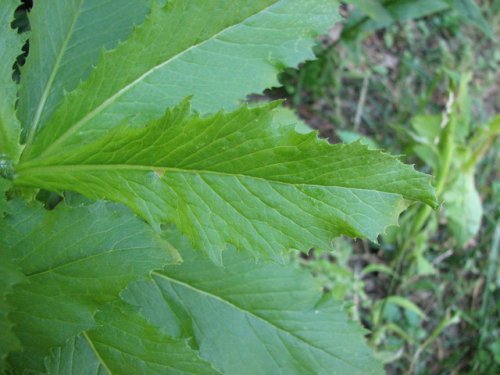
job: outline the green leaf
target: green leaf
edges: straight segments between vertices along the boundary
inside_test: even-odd
[[[427,144],[434,145],[439,137],[441,132],[441,125],[442,119],[440,115],[416,115],[411,121],[412,128],[416,131],[416,135],[411,134],[416,141]]]
[[[15,105],[17,94],[17,88],[13,78],[13,67],[17,57],[21,52],[23,42],[23,38],[15,30],[11,28],[11,22],[13,22],[15,9],[20,5],[18,0],[2,0],[0,3],[0,39],[1,43],[0,52],[0,170],[2,167],[2,159],[6,156],[11,159],[16,159],[19,153],[19,134],[20,128],[15,111]]]
[[[73,190],[93,198],[105,198],[126,204],[151,223],[173,223],[215,261],[220,262],[221,251],[229,244],[254,253],[279,259],[290,248],[306,251],[311,247],[329,248],[333,237],[343,235],[376,239],[386,226],[397,224],[398,215],[407,205],[407,201],[420,200],[430,204],[435,204],[429,177],[399,162],[396,158],[378,151],[370,151],[363,144],[332,145],[318,139],[315,133],[298,134],[290,124],[280,125],[273,121],[273,105],[252,109],[242,108],[236,111],[203,118],[190,114],[186,104],[166,113],[165,117],[141,129],[117,128],[94,143],[67,150],[46,159],[34,160],[18,166],[15,184],[37,186],[52,190]]]
[[[307,271],[298,269],[291,265],[283,266],[270,263],[257,264],[249,257],[234,251],[226,252],[224,258],[225,268],[218,267],[191,249],[185,241],[174,230],[168,236],[186,257],[183,265],[167,267],[163,271],[154,273],[153,280],[134,283],[121,295],[130,303],[140,306],[142,314],[153,324],[171,332],[172,320],[166,321],[165,316],[176,316],[182,323],[190,325],[202,357],[210,362],[223,373],[244,375],[249,374],[383,374],[381,366],[371,358],[370,351],[364,342],[363,331],[356,323],[348,321],[340,303],[322,293],[322,288]]]
[[[344,2],[352,4],[357,8],[374,20],[384,22],[392,20],[392,16],[386,9],[380,0],[347,0]]]
[[[198,353],[188,346],[186,340],[174,339],[167,336],[156,327],[150,324],[132,308],[124,304],[108,306],[95,316],[100,327],[70,339],[62,348],[57,348],[47,361],[47,375],[88,374],[195,374],[219,374],[210,365],[199,358]]]
[[[427,319],[427,317],[425,313],[414,303],[410,300],[406,298],[398,296],[391,296],[386,299],[386,300],[388,304],[390,303],[398,306],[406,310],[410,311],[418,316],[422,319]]]
[[[40,369],[44,357],[52,347],[62,345],[69,338],[96,325],[93,316],[101,304],[118,299],[118,293],[131,282],[146,277],[150,271],[177,260],[177,253],[170,244],[159,237],[145,224],[123,207],[99,202],[90,206],[73,208],[62,205],[50,212],[39,207],[28,207],[18,201],[10,201],[9,206],[10,215],[5,218],[5,225],[0,230],[1,246],[8,251],[11,258],[27,277],[29,283],[16,286],[8,301],[14,307],[10,317],[15,324],[14,331],[23,345],[25,352],[12,355],[12,362],[20,368],[31,368]]]
[[[292,124],[295,126],[295,130],[299,133],[305,134],[315,131],[301,119],[299,118],[293,110],[287,107],[282,106],[275,109],[274,120],[275,124]]]
[[[343,143],[347,143],[349,144],[358,141],[366,146],[370,149],[375,150],[380,149],[376,142],[371,138],[363,135],[354,131],[344,130],[338,130],[334,132],[340,139]]]
[[[490,26],[487,22],[482,15],[479,7],[475,0],[447,0],[451,7],[454,9],[463,17],[464,21],[476,26],[478,28],[487,36],[494,39],[494,35],[492,30]]]
[[[189,0],[170,0],[163,8],[155,7],[143,25],[136,29],[129,39],[114,50],[104,54],[91,77],[70,95],[42,129],[34,146],[27,155],[50,155],[54,150],[67,143],[80,143],[97,134],[101,134],[110,128],[125,122],[129,125],[142,125],[147,121],[161,116],[166,108],[175,105],[188,96],[193,96],[193,107],[203,113],[213,113],[221,109],[235,108],[249,94],[278,84],[277,73],[285,67],[296,65],[303,60],[315,58],[311,50],[315,38],[339,19],[336,0]]]
[[[389,1],[384,6],[392,19],[388,18],[381,20],[370,19],[365,21],[360,17],[355,17],[351,20],[348,20],[345,28],[343,32],[343,37],[351,38],[357,36],[360,31],[367,33],[388,26],[394,22],[400,22],[423,17],[445,10],[449,8],[448,0],[399,0],[395,1]]]
[[[464,173],[460,173],[444,194],[444,198],[445,214],[452,232],[459,245],[463,246],[465,244],[475,236],[476,236],[480,229],[483,210],[481,199],[475,185],[475,177],[474,179],[475,170],[473,169]]]
[[[395,20],[402,21],[424,17],[431,14],[447,9],[448,7],[447,3],[443,0],[399,0],[391,3],[388,7],[389,11]]]
[[[19,98],[19,115],[23,128],[33,134],[47,119],[62,100],[65,91],[70,91],[76,88],[80,81],[88,77],[93,65],[97,63],[101,50],[114,48],[119,40],[123,40],[131,33],[133,25],[142,22],[148,10],[149,0],[122,0],[119,5],[114,0],[54,0],[50,1],[35,1],[33,9],[28,15],[31,29],[29,54],[25,65],[22,70]]]

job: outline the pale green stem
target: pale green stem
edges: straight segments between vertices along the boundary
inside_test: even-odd
[[[440,200],[452,164],[454,152],[454,140],[456,125],[456,119],[450,117],[455,97],[452,91],[448,101],[446,110],[443,114],[443,119],[441,125],[443,130],[442,135],[438,142],[439,146],[439,153],[441,162],[436,174],[436,197]],[[387,296],[391,296],[394,291],[400,270],[407,257],[409,248],[413,242],[415,235],[419,233],[425,225],[433,210],[428,206],[421,206],[418,210],[414,219],[410,230],[405,240],[402,245],[398,250],[393,263],[395,266],[395,273],[391,280]],[[374,331],[377,330],[379,325],[382,321],[386,305],[387,297],[382,302],[380,313],[380,318],[375,324]]]

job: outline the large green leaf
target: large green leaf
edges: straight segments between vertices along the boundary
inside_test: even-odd
[[[96,133],[101,133],[126,121],[128,125],[143,125],[147,120],[160,117],[166,108],[176,104],[187,96],[193,96],[194,108],[203,113],[236,107],[247,95],[278,84],[276,74],[285,67],[295,65],[302,60],[315,58],[311,50],[315,36],[326,31],[339,18],[337,12],[338,3],[334,0],[170,0],[163,8],[153,7],[152,13],[141,27],[137,28],[127,41],[114,50],[104,54],[91,77],[69,96],[42,129],[32,150],[31,155],[48,155],[65,143],[79,143]]]
[[[300,270],[291,265],[285,266],[269,263],[256,264],[254,260],[243,254],[231,250],[224,255],[224,268],[218,267],[192,249],[172,230],[168,236],[173,243],[185,256],[183,265],[170,266],[159,272],[155,272],[152,281],[143,281],[132,284],[122,295],[130,303],[140,306],[142,314],[152,323],[173,334],[172,326],[177,318],[179,325],[189,325],[200,350],[200,355],[223,373],[240,375],[249,374],[378,374],[383,372],[380,364],[373,360],[363,337],[363,331],[356,323],[348,321],[340,303],[327,296],[323,296],[321,286],[304,270]],[[179,328],[180,336],[183,331],[189,332],[189,328]]]
[[[130,34],[133,25],[142,22],[149,8],[149,0],[121,0],[119,4],[112,0],[54,0],[50,1],[35,1],[33,9],[29,14],[29,18],[31,29],[29,54],[25,65],[22,70],[19,103],[19,114],[23,127],[32,133],[46,120],[61,101],[65,91],[71,91],[90,73],[92,66],[97,63],[101,50],[114,48],[120,39],[124,39]]]
[[[0,169],[2,168],[3,158],[6,156],[14,160],[18,156],[19,150],[19,142],[18,142],[20,127],[15,112],[15,106],[17,90],[16,85],[13,80],[13,67],[17,57],[21,52],[23,40],[16,30],[11,29],[11,22],[13,21],[15,8],[19,5],[19,1],[13,0],[2,0],[0,3],[0,39],[1,43],[0,50]]]
[[[292,125],[281,126],[273,121],[273,105],[252,109],[242,108],[234,112],[202,118],[190,114],[187,106],[183,105],[142,129],[117,128],[93,143],[67,150],[46,159],[36,159],[18,166],[16,184],[42,187],[54,190],[73,190],[93,198],[106,198],[127,204],[137,213],[153,224],[168,222],[175,224],[216,261],[228,243],[242,249],[277,258],[290,248],[306,251],[312,246],[328,248],[333,237],[343,235],[375,239],[386,226],[397,224],[398,215],[407,206],[407,200],[420,200],[433,205],[434,198],[428,177],[401,163],[393,157],[378,151],[370,151],[363,144],[333,145],[317,139],[316,133],[298,134]]]
[[[101,374],[105,375],[118,374],[143,374],[152,375],[177,374],[201,374],[206,375],[218,373],[210,365],[199,358],[197,353],[188,346],[186,340],[170,338],[158,328],[150,324],[133,309],[123,304],[118,306],[108,306],[96,315],[99,327],[69,340],[64,347],[56,349],[47,362],[47,375],[90,374]]]
[[[9,206],[10,215],[6,217],[5,224],[0,230],[0,243],[27,278],[29,283],[17,285],[8,300],[13,307],[10,317],[15,324],[14,331],[23,345],[25,352],[12,355],[13,361],[19,368],[40,368],[44,356],[52,347],[62,345],[69,338],[96,325],[93,316],[101,304],[117,299],[119,292],[131,282],[146,277],[150,271],[177,260],[178,255],[168,242],[162,239],[147,225],[121,206],[99,202],[90,206],[73,208],[61,205],[51,212],[39,207],[28,207],[18,201],[10,201]]]

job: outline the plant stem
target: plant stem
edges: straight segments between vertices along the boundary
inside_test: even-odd
[[[449,97],[443,116],[441,124],[442,131],[440,139],[437,140],[439,147],[440,164],[436,174],[436,196],[440,202],[446,181],[448,177],[454,154],[454,141],[456,125],[456,119],[452,114],[453,105],[455,101],[455,95],[451,91]],[[433,210],[430,206],[420,206],[412,223],[412,225],[402,245],[398,248],[395,258],[393,262],[395,271],[392,277],[386,298],[382,302],[379,321],[375,323],[374,331],[382,321],[386,305],[387,297],[393,294],[404,264],[409,254],[408,250],[412,244],[416,236],[424,227]]]
[[[370,73],[366,73],[363,82],[361,90],[357,108],[354,121],[354,131],[357,132],[361,123],[363,111],[366,100],[368,89],[370,77]]]
[[[447,180],[453,159],[454,151],[454,140],[456,125],[456,118],[451,115],[452,109],[455,98],[452,91],[450,94],[446,109],[443,115],[443,119],[441,125],[442,130],[442,135],[439,140],[439,156],[440,164],[437,171],[435,188],[437,197],[440,202],[445,184]],[[399,250],[395,260],[398,261],[403,255],[414,240],[415,235],[421,231],[433,211],[431,207],[422,205],[417,212],[408,235]]]

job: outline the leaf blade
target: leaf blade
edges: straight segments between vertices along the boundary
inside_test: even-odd
[[[17,214],[7,218],[5,226],[0,229],[2,245],[26,277],[28,283],[16,286],[8,300],[13,308],[10,316],[15,325],[14,331],[27,351],[12,355],[12,361],[21,368],[41,369],[44,355],[53,347],[64,344],[66,339],[96,325],[93,316],[101,304],[118,299],[118,294],[129,282],[146,277],[151,270],[176,260],[171,246],[154,234],[150,228],[121,207],[100,202],[89,206],[73,208],[61,206],[51,212],[38,207],[27,207],[14,200],[8,208]]]
[[[0,156],[6,156],[12,160],[16,159],[20,151],[19,142],[20,126],[16,116],[15,105],[17,97],[17,88],[13,78],[13,67],[16,61],[17,56],[21,53],[23,38],[11,26],[14,16],[15,9],[19,6],[19,2],[15,0],[6,0],[1,2],[0,7],[0,39],[2,42],[2,47],[0,50],[0,150]]]
[[[86,370],[90,373],[123,374],[219,374],[208,363],[200,359],[196,351],[190,348],[185,339],[174,339],[167,336],[157,328],[151,325],[132,308],[122,303],[108,306],[96,315],[96,319],[100,327],[84,333],[70,340],[64,347],[56,349],[47,361],[47,374],[52,375],[58,374],[63,375],[74,373],[75,366],[80,371]]]
[[[348,322],[339,304],[332,299],[323,297],[321,288],[305,270],[299,270],[290,265],[284,266],[268,263],[257,264],[249,257],[233,251],[225,254],[225,268],[217,267],[191,249],[185,241],[173,230],[168,237],[186,255],[184,264],[177,267],[169,267],[155,273],[152,281],[133,283],[122,295],[127,302],[141,307],[141,312],[154,325],[165,327],[163,316],[170,307],[181,323],[191,322],[191,329],[200,349],[201,356],[212,363],[224,373],[252,374],[257,373],[318,374],[331,373],[334,368],[338,373],[361,374],[381,373],[381,366],[371,358],[370,353],[364,342],[362,329],[353,322]],[[166,303],[150,303],[158,298]]]
[[[209,2],[198,0],[187,2],[175,0],[168,2],[164,8],[154,7],[150,17],[131,37],[127,42],[104,56],[93,75],[70,96],[38,136],[37,145],[32,149],[31,155],[48,154],[66,143],[80,142],[126,121],[131,125],[141,125],[146,121],[160,116],[166,107],[175,105],[188,96],[193,96],[194,107],[202,113],[215,112],[223,108],[233,108],[250,93],[277,84],[276,74],[285,66],[297,64],[301,61],[315,57],[311,51],[314,36],[322,32],[338,19],[335,0],[239,0],[236,5],[233,1],[221,0]],[[179,23],[190,33],[178,33]],[[145,55],[137,55],[136,51],[143,51]]]
[[[29,54],[25,65],[22,70],[19,98],[19,114],[23,129],[29,132],[28,147],[37,128],[43,124],[63,99],[65,91],[71,91],[88,76],[96,62],[102,49],[111,49],[121,40],[127,37],[132,30],[132,26],[142,21],[149,8],[147,0],[126,0],[118,7],[110,0],[101,1],[89,0],[58,0],[50,2],[36,2],[29,16],[31,30]]]
[[[371,151],[361,144],[331,145],[317,139],[315,134],[297,134],[293,125],[279,125],[274,122],[272,109],[276,104],[259,108],[242,108],[234,112],[201,118],[191,115],[185,104],[142,129],[116,129],[94,143],[72,149],[48,159],[35,160],[19,165],[15,182],[20,185],[42,186],[47,189],[74,190],[93,198],[105,198],[126,204],[152,224],[173,223],[195,243],[197,247],[204,250],[216,261],[220,261],[220,251],[230,244],[256,254],[279,259],[290,247],[304,251],[312,247],[329,248],[331,239],[337,235],[364,236],[373,240],[389,225],[395,225],[399,214],[407,205],[407,200],[421,200],[432,205],[435,201],[429,178],[402,164],[394,158],[378,151]]]
[[[476,188],[475,175],[475,169],[461,173],[457,176],[455,181],[452,181],[443,198],[444,199],[445,215],[448,221],[448,225],[460,247],[463,246],[469,241],[477,235],[480,229],[483,215],[483,209],[480,195]]]

